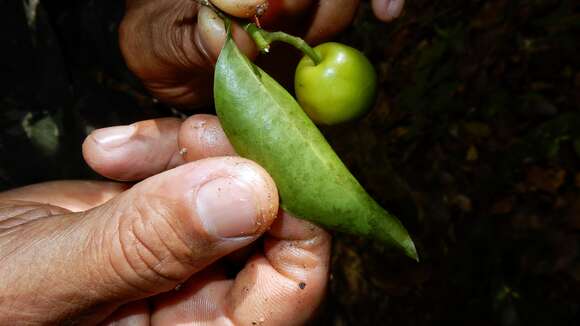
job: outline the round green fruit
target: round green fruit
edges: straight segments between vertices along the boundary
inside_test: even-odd
[[[319,45],[313,49],[320,56],[321,62],[316,64],[307,56],[301,59],[296,69],[295,78],[295,90],[297,99],[304,110],[314,122],[321,124],[332,125],[352,120],[364,114],[373,106],[376,94],[377,76],[372,64],[359,50],[343,44],[331,42]]]

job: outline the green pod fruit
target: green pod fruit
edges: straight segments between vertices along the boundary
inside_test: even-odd
[[[415,246],[408,233],[397,218],[389,214],[372,199],[348,170],[316,127],[289,93],[267,74],[248,60],[238,49],[232,39],[228,38],[217,62],[214,79],[214,98],[217,113],[226,134],[239,155],[257,162],[266,169],[275,181],[279,191],[282,208],[297,217],[309,220],[327,228],[379,240],[384,243],[402,249],[408,257],[418,260]]]

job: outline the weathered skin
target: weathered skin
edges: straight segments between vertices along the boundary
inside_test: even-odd
[[[248,60],[237,48],[232,40],[228,39],[219,57],[215,72],[214,95],[216,109],[223,127],[234,148],[241,156],[254,160],[266,169],[276,182],[281,198],[281,205],[286,211],[332,229],[376,239],[403,250],[407,256],[417,260],[417,254],[413,243],[407,232],[398,220],[383,209],[369,196],[348,170],[313,123],[306,115],[291,95],[274,80]]]

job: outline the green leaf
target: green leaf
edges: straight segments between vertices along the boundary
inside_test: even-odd
[[[414,244],[400,221],[380,207],[366,192],[345,166],[316,127],[289,93],[266,73],[249,61],[237,48],[232,40],[228,39],[218,59],[215,71],[214,92],[216,110],[226,134],[239,154],[258,163],[266,169],[276,182],[281,197],[281,207],[295,216],[309,220],[328,228],[379,240],[386,244],[400,248],[411,258],[418,259]]]

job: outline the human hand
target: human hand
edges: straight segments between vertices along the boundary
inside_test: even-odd
[[[172,118],[144,121],[128,126],[96,130],[84,141],[83,152],[86,160],[94,170],[113,179],[136,181],[144,179],[130,188],[124,184],[112,182],[62,181],[33,185],[0,194],[0,325],[78,323],[82,324],[149,325],[203,324],[278,325],[301,324],[311,316],[323,297],[328,275],[330,236],[322,229],[278,211],[278,197],[274,183],[265,171],[253,162],[237,157],[223,157],[235,154],[215,116],[197,115],[183,121]],[[236,276],[227,275],[225,266],[228,259],[246,262]],[[256,252],[246,261],[243,250],[263,234],[265,241],[255,244]]]
[[[121,24],[119,34],[120,46],[128,67],[140,78],[144,85],[155,97],[164,102],[183,107],[199,106],[210,102],[212,85],[211,80],[213,64],[217,59],[226,37],[224,24],[211,10],[205,7],[198,8],[194,0],[126,0],[126,14]],[[306,40],[311,43],[319,43],[333,36],[346,28],[352,20],[358,7],[360,0],[269,0],[271,9],[264,18],[265,27],[276,29],[288,29],[292,26],[307,26],[303,32]],[[385,21],[392,20],[400,14],[405,0],[372,0],[372,6],[376,16]],[[251,58],[256,57],[257,51],[249,36],[239,26],[235,25],[232,33],[236,42],[243,52]],[[213,2],[234,3],[242,0],[213,0]]]

